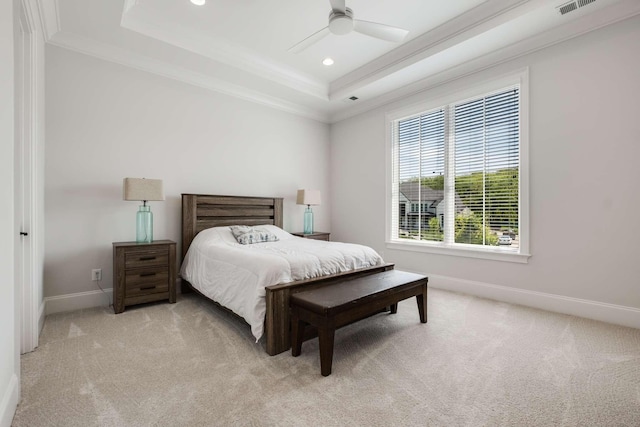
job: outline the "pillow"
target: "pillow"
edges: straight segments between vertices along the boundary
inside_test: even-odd
[[[233,235],[236,239],[238,243],[245,245],[263,242],[270,242],[279,240],[277,236],[265,229],[260,227],[252,227],[240,225],[241,226],[231,226],[230,229]]]
[[[274,235],[281,241],[289,239],[294,239],[298,238],[285,231],[281,228],[274,225],[268,224],[261,224],[263,225],[259,225],[259,227],[273,234]]]

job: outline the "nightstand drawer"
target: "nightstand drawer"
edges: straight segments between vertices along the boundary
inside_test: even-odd
[[[161,282],[141,284],[134,286],[128,286],[125,292],[125,297],[128,298],[144,295],[148,295],[163,292],[168,292],[169,287],[167,281]]]
[[[161,249],[153,250],[128,251],[125,255],[125,269],[136,268],[160,265],[167,265],[169,261],[169,254],[166,248],[159,248]]]
[[[157,267],[145,269],[127,270],[125,274],[125,288],[128,290],[147,284],[163,283],[167,284],[169,276],[168,267]]]

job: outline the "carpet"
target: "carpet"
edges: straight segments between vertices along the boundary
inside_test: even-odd
[[[194,294],[179,296],[177,304],[159,303],[130,307],[116,316],[111,308],[96,308],[47,316],[38,349],[21,357],[22,395],[12,426],[389,426],[640,426],[640,330],[429,288],[428,324],[420,324],[415,298],[401,302],[396,315],[380,314],[336,331],[332,375],[321,377],[317,339],[304,342],[301,356],[293,358],[289,352],[271,357],[265,353],[263,344],[255,342],[246,323],[207,300]]]

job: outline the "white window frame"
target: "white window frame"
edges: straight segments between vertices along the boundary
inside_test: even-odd
[[[461,91],[390,112],[386,116],[386,247],[392,249],[430,253],[442,255],[458,256],[521,263],[527,263],[530,256],[529,249],[530,234],[529,224],[529,100],[528,67],[514,73],[482,83]],[[518,252],[499,247],[491,247],[474,245],[454,244],[447,242],[417,241],[393,237],[393,199],[392,194],[394,137],[392,133],[394,128],[393,123],[398,120],[432,110],[464,100],[482,96],[516,84],[520,86],[520,103],[519,108],[520,118],[519,185],[519,245]],[[445,157],[448,157],[448,146],[445,146]]]

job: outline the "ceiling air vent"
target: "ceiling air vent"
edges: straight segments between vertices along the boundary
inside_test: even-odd
[[[570,2],[569,2],[557,7],[557,8],[562,16],[570,12],[577,10],[577,9],[585,6],[596,1],[597,0],[575,0]]]

